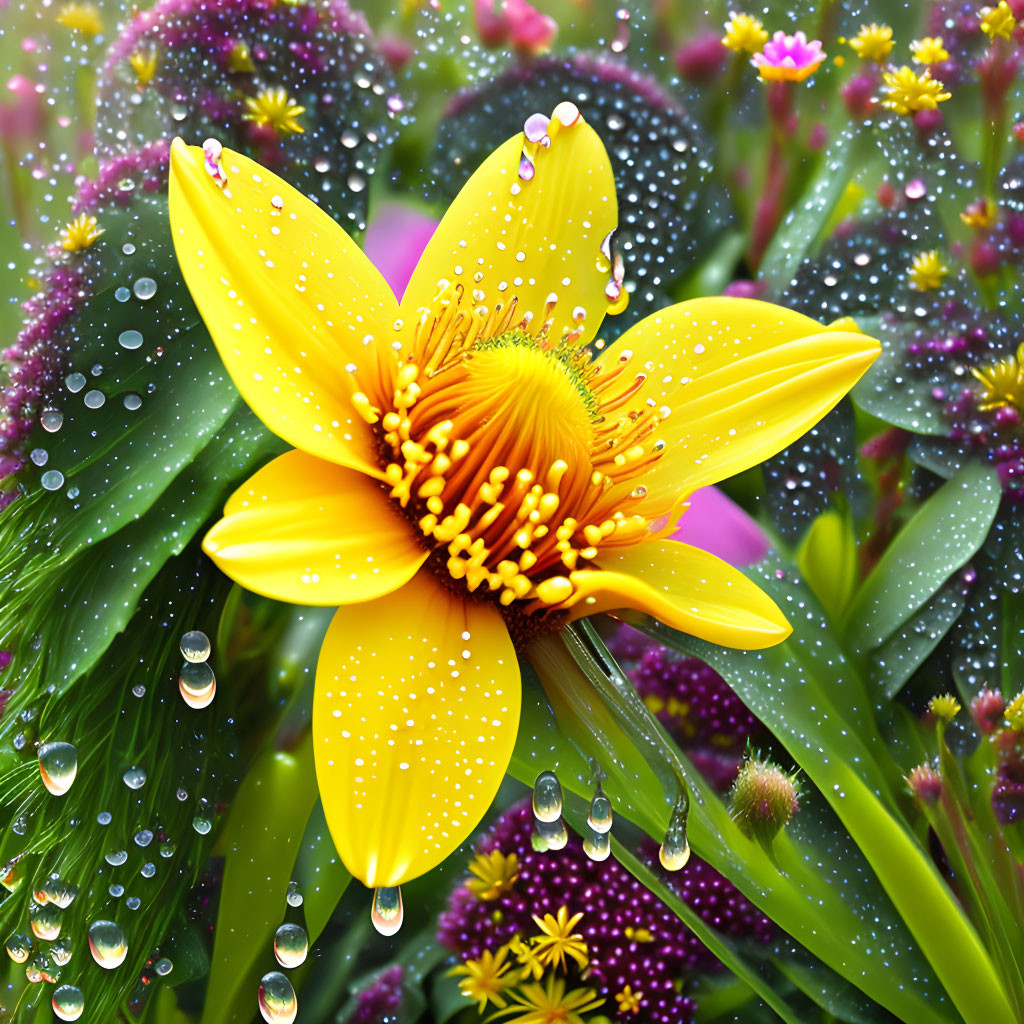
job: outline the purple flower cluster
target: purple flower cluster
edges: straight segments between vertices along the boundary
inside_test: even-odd
[[[1017,747],[1002,753],[995,774],[995,783],[991,798],[993,810],[999,823],[1005,826],[1024,820],[1024,757]]]
[[[641,633],[622,625],[608,640],[609,648],[645,702],[699,770],[717,790],[725,791],[736,776],[742,754],[749,740],[758,737],[761,728],[757,720],[713,668],[696,658],[682,656],[644,638]]]
[[[579,838],[571,833],[563,851],[538,853],[532,848],[533,816],[528,799],[504,812],[481,844],[481,852],[497,851],[518,857],[518,876],[512,886],[495,899],[481,900],[464,886],[454,891],[439,924],[439,940],[465,959],[477,959],[486,948],[492,952],[514,938],[537,934],[532,915],[556,914],[561,906],[584,915],[577,928],[586,941],[589,964],[586,982],[608,1001],[600,1012],[616,1019],[649,1021],[653,1024],[682,1024],[693,1019],[696,1005],[685,993],[685,982],[691,974],[721,970],[721,965],[691,930],[663,903],[613,859],[596,863],[585,856]],[[771,923],[735,887],[709,865],[693,856],[683,871],[672,874],[661,871],[653,844],[650,851],[654,869],[705,922],[728,937],[766,944],[773,936]],[[628,1012],[617,1017],[615,995],[627,987],[642,994],[640,1017]]]
[[[347,1024],[385,1024],[396,1019],[394,1015],[400,1007],[402,999],[403,968],[394,964],[380,973],[369,986],[361,991],[357,996],[355,1009],[347,1019]]]

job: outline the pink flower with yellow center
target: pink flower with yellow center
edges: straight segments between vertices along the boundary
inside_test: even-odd
[[[764,80],[801,82],[812,75],[824,60],[826,55],[819,40],[808,41],[804,31],[798,31],[792,36],[778,30],[765,45],[763,51],[754,55],[751,62]]]
[[[293,450],[271,461],[234,494],[203,546],[227,575],[254,592],[301,604],[339,606],[318,657],[313,715],[317,776],[328,824],[345,866],[368,886],[391,889],[433,868],[469,836],[491,803],[514,749],[521,701],[517,653],[530,658],[532,640],[595,612],[633,607],[711,642],[750,648],[774,645],[790,633],[784,615],[744,574],[705,551],[668,538],[693,491],[750,467],[788,445],[833,407],[877,356],[878,342],[763,302],[722,297],[687,301],[650,316],[607,347],[598,338],[604,314],[625,306],[621,263],[608,241],[618,222],[614,181],[604,145],[572,104],[561,103],[550,120],[537,114],[478,168],[431,237],[399,302],[366,256],[324,212],[259,164],[209,142],[203,150],[176,140],[172,149],[169,216],[184,276],[228,370],[246,401]]]

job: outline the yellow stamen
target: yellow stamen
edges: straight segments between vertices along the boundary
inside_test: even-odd
[[[972,368],[971,373],[981,384],[983,388],[978,407],[980,411],[986,412],[1005,407],[1013,407],[1019,412],[1024,412],[1024,344],[1022,344],[1014,355],[983,368]]]
[[[989,38],[993,40],[999,37],[1009,40],[1013,34],[1016,24],[1013,12],[1007,0],[1000,0],[995,7],[983,7],[979,13],[980,28]]]
[[[477,1002],[481,1014],[490,1003],[499,1008],[504,1008],[507,1004],[502,993],[515,982],[516,978],[508,973],[512,965],[507,962],[510,947],[502,945],[496,955],[485,949],[479,959],[471,959],[452,969],[449,973],[454,976],[462,974],[467,975],[459,983],[459,989],[465,997]]]
[[[887,71],[882,74],[886,90],[886,97],[883,101],[883,105],[899,114],[905,115],[927,109],[936,109],[939,103],[951,99],[951,93],[944,91],[943,82],[932,78],[930,70],[926,69],[919,74],[908,66],[903,66],[894,71]]]
[[[135,73],[138,84],[143,86],[148,84],[155,78],[159,63],[158,53],[154,48],[146,51],[141,51],[131,54],[128,59],[131,67]]]
[[[925,37],[911,43],[910,47],[914,62],[927,66],[941,63],[949,59],[949,52],[945,49],[943,39],[939,37]]]
[[[760,20],[748,14],[732,12],[728,21],[725,26],[725,34],[721,41],[724,46],[736,53],[756,53],[761,51],[769,37]]]
[[[861,59],[878,63],[882,63],[892,50],[894,45],[892,38],[893,32],[890,26],[873,23],[871,25],[863,26],[855,37],[849,41],[849,45]]]
[[[265,89],[256,97],[245,98],[248,112],[242,116],[260,126],[268,126],[279,134],[300,133],[305,131],[296,118],[305,112],[305,108],[293,101],[283,87]]]
[[[83,213],[65,226],[61,233],[61,244],[64,249],[70,252],[76,252],[89,247],[104,233],[104,229],[98,227],[97,218]]]
[[[918,291],[929,291],[939,288],[950,269],[943,263],[937,250],[930,250],[919,254],[914,259],[907,273],[909,287]]]
[[[566,956],[572,958],[582,970],[588,965],[587,945],[582,935],[572,931],[583,918],[582,912],[569,916],[567,907],[562,906],[555,915],[545,914],[543,918],[534,915],[533,919],[542,933],[531,940],[541,962],[546,966],[557,966],[563,973],[566,969]]]
[[[635,1014],[639,1012],[643,995],[642,991],[633,992],[630,986],[626,985],[619,993],[616,993],[615,998],[618,1004],[618,1014],[631,1013]]]

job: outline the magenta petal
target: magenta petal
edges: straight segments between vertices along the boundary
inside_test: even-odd
[[[690,498],[690,504],[670,538],[704,549],[735,566],[754,564],[764,558],[770,547],[767,536],[746,512],[716,487],[710,486],[696,491]]]
[[[439,223],[429,216],[397,203],[384,203],[376,208],[365,235],[364,251],[386,280],[397,298],[401,300],[416,264]]]

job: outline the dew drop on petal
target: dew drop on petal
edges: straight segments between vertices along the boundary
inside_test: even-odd
[[[403,922],[404,912],[401,891],[400,887],[385,887],[375,889],[371,909],[371,920],[377,932],[384,936],[391,936],[397,933]]]

